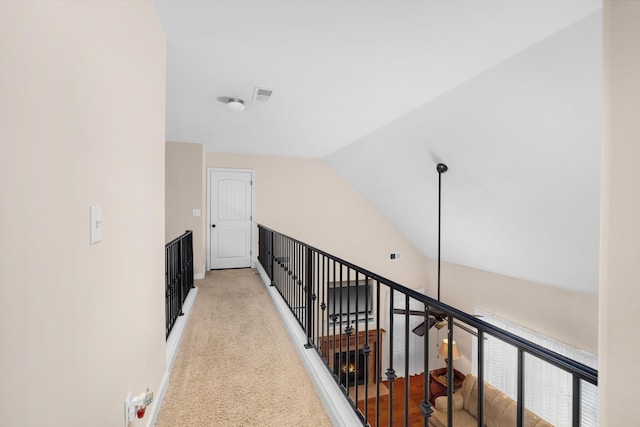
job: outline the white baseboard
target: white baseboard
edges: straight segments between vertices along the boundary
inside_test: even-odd
[[[161,406],[163,400],[167,391],[169,383],[170,372],[165,370],[161,383],[155,396],[155,403],[150,407],[151,411],[148,423],[147,423],[146,427],[152,427],[155,425]]]
[[[177,319],[166,342],[166,364],[165,362],[166,370],[155,398],[155,402],[151,407],[151,413],[146,427],[151,427],[155,425],[161,406],[169,384],[169,380],[172,368],[187,324],[198,292],[198,287],[191,288],[184,302],[182,310],[184,314]]]
[[[194,272],[194,280],[201,280],[205,278],[206,270],[206,263],[207,262],[203,263],[201,272]]]
[[[199,289],[195,287],[190,289],[189,293],[183,304],[182,310],[184,314],[183,316],[179,316],[174,325],[166,343],[166,361],[167,371],[171,371],[185,329],[189,318]]]
[[[343,427],[362,425],[362,421],[358,417],[353,410],[329,372],[320,357],[314,349],[304,349],[307,339],[299,324],[276,289],[270,285],[271,281],[259,262],[256,267],[279,313],[303,364],[333,425]]]

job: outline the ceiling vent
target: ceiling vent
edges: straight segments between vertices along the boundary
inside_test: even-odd
[[[269,101],[273,93],[273,90],[269,89],[256,87],[254,91],[253,98],[253,100],[258,101],[264,102]]]

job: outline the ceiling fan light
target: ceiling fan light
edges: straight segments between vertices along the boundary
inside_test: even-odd
[[[240,112],[244,111],[245,107],[244,101],[240,99],[232,98],[231,97],[227,103],[228,108],[233,112]]]
[[[437,330],[439,330],[446,326],[447,326],[447,320],[442,320],[440,321],[435,323],[434,326],[435,326]]]

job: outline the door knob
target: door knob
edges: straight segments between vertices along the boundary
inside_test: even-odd
[[[215,228],[217,226],[214,224],[212,224],[212,228]]]

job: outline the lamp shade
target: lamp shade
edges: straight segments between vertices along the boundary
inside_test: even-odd
[[[448,339],[446,338],[441,341],[441,344],[439,349],[439,353],[443,358],[447,359],[448,357],[449,346]],[[452,341],[452,360],[456,360],[460,358],[460,354],[458,350],[457,345],[455,341]]]

